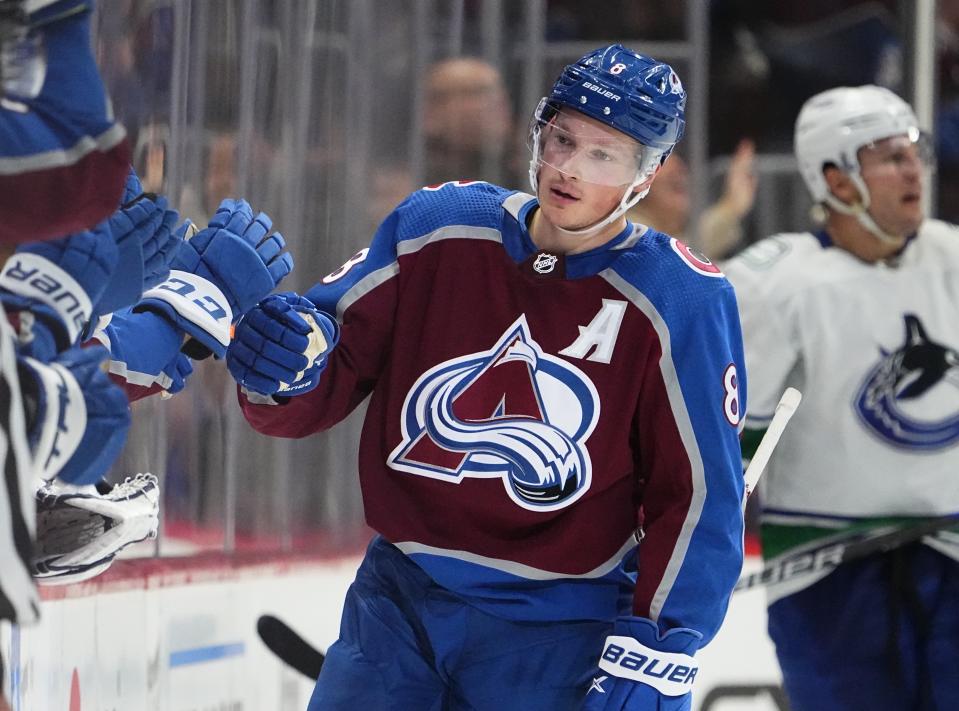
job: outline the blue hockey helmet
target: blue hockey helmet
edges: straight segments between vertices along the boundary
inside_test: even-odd
[[[590,52],[563,70],[547,99],[547,105],[557,109],[562,106],[569,107],[618,130],[646,146],[663,151],[663,160],[684,134],[686,93],[678,76],[669,65],[615,44]]]
[[[679,77],[669,65],[615,44],[592,51],[564,69],[549,94],[540,101],[530,125],[529,142],[531,157],[529,175],[534,194],[538,189],[538,174],[543,163],[565,172],[564,166],[551,163],[544,153],[544,129],[552,130],[558,114],[568,109],[609,126],[639,143],[640,149],[628,178],[620,171],[601,178],[580,176],[588,182],[605,182],[606,178],[625,187],[619,206],[598,223],[579,230],[563,230],[571,234],[588,234],[612,223],[645,196],[657,171],[683,135],[686,94]]]

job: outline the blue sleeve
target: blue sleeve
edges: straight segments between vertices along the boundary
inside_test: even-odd
[[[623,281],[618,284],[650,321],[659,336],[661,357],[648,365],[635,423],[640,477],[644,484],[641,510],[645,536],[639,547],[638,574],[633,615],[654,621],[662,632],[677,628],[694,629],[707,643],[718,630],[725,615],[731,593],[741,570],[743,555],[743,503],[744,487],[739,442],[746,392],[742,339],[734,291],[721,273],[687,268],[672,253],[655,247],[618,270]]]
[[[693,489],[683,525],[652,602],[661,628],[689,627],[703,634],[703,644],[708,643],[720,628],[728,607],[730,595],[742,569],[744,524],[743,515],[744,484],[739,438],[746,399],[746,378],[738,313],[732,288],[725,281],[721,290],[679,326],[671,329],[673,357],[684,406],[690,428],[687,451]],[[647,535],[656,535],[656,520],[647,525]],[[677,412],[677,423],[683,419]]]

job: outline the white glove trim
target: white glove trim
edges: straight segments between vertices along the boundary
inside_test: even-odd
[[[233,320],[232,310],[225,295],[215,284],[200,276],[180,270],[171,270],[169,278],[161,284],[144,292],[143,298],[154,298],[170,304],[180,316],[193,323],[212,336],[225,347],[230,344],[230,325]],[[226,315],[218,319],[213,317],[204,305],[210,303],[224,311]]]
[[[329,349],[326,339],[318,323],[312,314],[300,312],[300,316],[311,326],[307,347],[303,352],[308,360],[306,367],[298,373],[291,383],[280,382],[277,394],[282,394],[297,389],[294,385],[301,380],[307,371],[314,366],[316,362],[324,356]]]
[[[625,636],[608,636],[599,664],[599,668],[611,675],[632,680],[651,686],[664,695],[672,697],[684,695],[689,692],[699,668],[698,662],[691,656],[685,654],[664,652],[647,647],[634,638]]]
[[[249,390],[245,386],[240,386],[240,390],[250,403],[256,405],[279,405],[279,403],[272,395],[265,395]]]
[[[45,479],[53,478],[67,462],[76,450],[85,431],[87,414],[84,397],[74,376],[68,369],[57,363],[45,364],[30,358],[24,359],[36,375],[44,392],[45,407],[42,421],[34,426],[40,428],[40,438],[33,455],[35,466],[38,474]]]
[[[33,299],[42,303],[54,310],[60,317],[66,327],[71,343],[75,343],[92,314],[92,304],[88,294],[70,274],[49,260],[37,254],[26,252],[13,254],[6,262],[0,275],[0,286],[17,295]]]

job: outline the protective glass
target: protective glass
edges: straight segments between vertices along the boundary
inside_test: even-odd
[[[659,163],[662,152],[645,146],[617,131],[613,134],[571,111],[551,111],[544,100],[537,109],[531,128],[531,148],[536,164],[545,164],[564,174],[588,183],[609,186],[628,186],[647,178]]]
[[[861,169],[866,170],[884,169],[891,170],[900,170],[912,167],[919,169],[927,169],[935,166],[935,154],[931,136],[917,128],[912,128],[907,133],[875,141],[860,148],[858,154]]]

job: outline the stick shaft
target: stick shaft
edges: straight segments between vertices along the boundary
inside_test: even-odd
[[[747,497],[752,493],[785,429],[790,419],[795,412],[801,400],[801,394],[797,389],[789,387],[784,392],[775,410],[773,417],[744,474]]]
[[[736,591],[785,582],[799,576],[833,569],[838,566],[876,554],[890,551],[959,524],[959,514],[953,514],[893,528],[884,527],[871,533],[856,532],[838,540],[834,536],[811,548],[805,548],[792,554],[771,560],[759,571],[743,576],[736,585]]]

